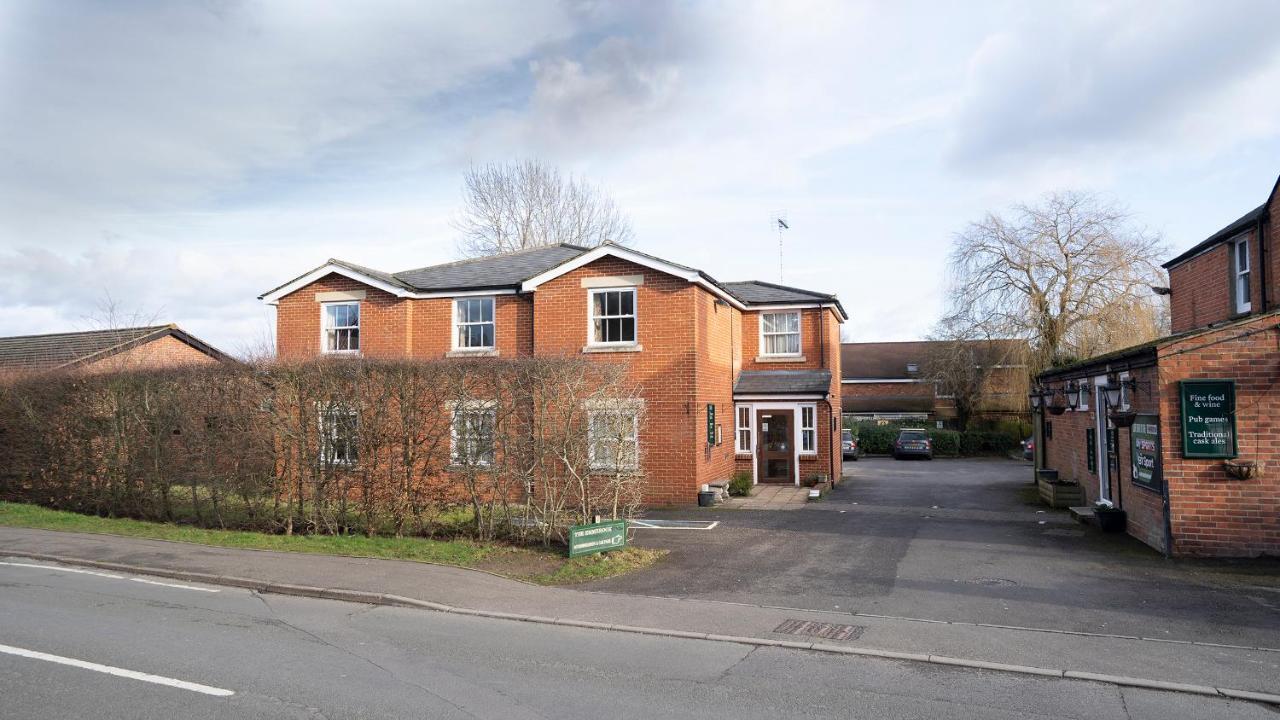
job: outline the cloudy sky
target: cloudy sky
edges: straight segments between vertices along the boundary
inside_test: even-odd
[[[9,1],[0,4],[0,336],[88,328],[109,296],[124,314],[175,322],[224,349],[241,352],[268,336],[274,318],[255,296],[333,256],[391,271],[454,259],[461,173],[470,164],[535,156],[604,185],[632,217],[639,249],[702,268],[721,280],[778,279],[777,239],[770,217],[787,213],[783,282],[838,293],[852,316],[846,335],[862,341],[921,338],[938,315],[945,255],[955,232],[983,214],[1061,187],[1098,190],[1123,202],[1174,249],[1185,248],[1263,201],[1280,170],[1280,2],[1144,3],[564,2],[231,0]]]

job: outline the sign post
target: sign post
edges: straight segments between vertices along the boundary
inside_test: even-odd
[[[572,526],[569,530],[569,557],[573,558],[585,555],[613,550],[621,549],[626,546],[626,520],[613,520],[586,525]]]
[[[1184,380],[1179,383],[1181,414],[1182,456],[1186,458],[1235,458],[1238,454],[1235,411],[1235,380]]]
[[[1138,414],[1130,428],[1131,454],[1131,477],[1134,484],[1159,492],[1162,483],[1159,460],[1159,419],[1158,415]]]

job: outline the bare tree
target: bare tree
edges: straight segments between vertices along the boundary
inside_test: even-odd
[[[517,162],[472,166],[465,175],[463,209],[454,226],[462,235],[458,245],[460,253],[469,257],[485,256],[562,243],[591,247],[608,242],[628,245],[633,239],[630,221],[617,207],[614,201],[598,187],[572,175],[565,176],[557,169],[535,159]]]
[[[1156,306],[1160,301],[1151,295],[1148,285],[1164,283],[1157,259],[1165,252],[1160,237],[1136,225],[1126,210],[1093,194],[1070,191],[1047,194],[1037,205],[1016,205],[1008,216],[991,213],[958,235],[951,256],[950,309],[944,323],[954,326],[971,326],[979,335],[1027,338],[1033,344],[1032,370],[1110,349],[1097,345],[1097,324],[1112,323],[1108,336],[1127,345],[1153,338],[1162,329],[1149,326],[1132,327],[1129,313],[1116,313],[1118,307]]]
[[[984,410],[995,409],[1018,412],[1023,406],[1028,378],[1025,370],[1020,372],[1014,369],[1025,366],[1026,344],[979,335],[983,328],[975,325],[942,322],[930,338],[935,340],[926,359],[925,376],[934,383],[938,395],[952,400],[955,408],[957,425],[962,430],[968,429],[970,420]]]

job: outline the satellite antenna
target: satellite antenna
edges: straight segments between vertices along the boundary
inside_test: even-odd
[[[783,284],[783,231],[790,229],[785,212],[778,212],[773,218],[775,227],[778,234],[779,260],[779,283]]]

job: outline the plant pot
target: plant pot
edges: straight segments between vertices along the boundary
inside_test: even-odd
[[[1127,512],[1121,509],[1100,507],[1096,507],[1094,514],[1098,522],[1099,527],[1103,532],[1112,533],[1124,533],[1127,523]]]
[[[699,507],[712,507],[715,503],[715,493],[711,491],[700,491],[698,494],[698,503]]]
[[[1108,414],[1108,418],[1115,427],[1120,428],[1127,428],[1132,426],[1136,418],[1136,412],[1130,411],[1114,411]]]
[[[1265,467],[1264,463],[1250,460],[1239,461],[1228,460],[1223,462],[1224,468],[1228,474],[1237,479],[1242,480],[1247,480],[1257,478],[1263,476]]]
[[[1049,414],[1056,416],[1064,414],[1068,407],[1064,404],[1052,404],[1046,407]]]

